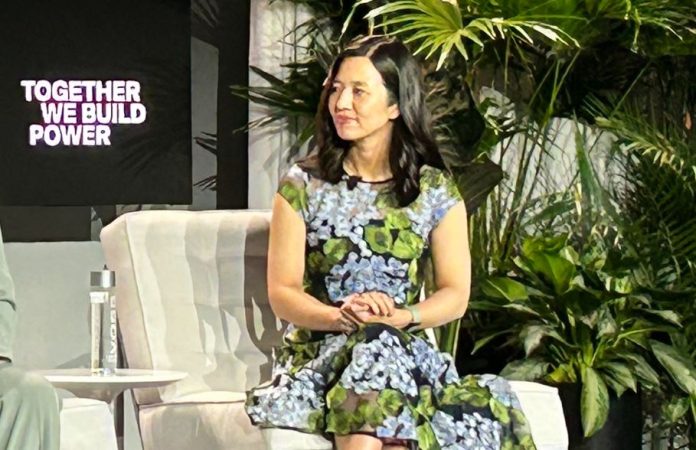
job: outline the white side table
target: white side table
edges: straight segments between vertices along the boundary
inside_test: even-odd
[[[138,369],[116,369],[116,373],[109,375],[92,375],[89,368],[75,368],[73,369],[56,369],[33,371],[47,379],[54,387],[64,389],[81,398],[90,398],[103,401],[110,405],[113,416],[119,448],[123,446],[123,410],[115,407],[115,400],[117,396],[127,389],[160,387],[180,380],[186,377],[188,373],[177,371]]]
[[[76,368],[74,369],[57,369],[34,371],[46,378],[54,387],[67,390],[79,397],[92,398],[111,404],[116,397],[127,389],[137,388],[160,387],[181,380],[187,376],[186,372],[174,371],[139,369],[117,369],[114,375],[92,375],[89,368]]]

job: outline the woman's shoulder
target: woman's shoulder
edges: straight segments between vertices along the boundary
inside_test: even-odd
[[[318,157],[315,152],[298,160],[288,168],[286,175],[307,182],[313,180],[322,179],[319,161]]]
[[[278,184],[277,193],[281,195],[296,211],[302,211],[306,208],[307,202],[307,187],[309,183],[309,175],[297,164],[293,164],[288,168],[280,178]]]
[[[299,161],[289,166],[289,167],[280,178],[280,184],[289,183],[306,188],[320,181],[317,171],[312,166],[308,166],[301,161]]]
[[[428,165],[423,165],[420,170],[420,189],[423,196],[428,199],[438,199],[438,201],[444,201],[444,199],[450,199],[455,202],[462,199],[459,189],[457,181],[450,171],[445,168],[441,168]]]
[[[305,169],[298,163],[293,163],[285,172],[281,178],[286,178],[290,180],[301,181],[305,182],[309,181],[310,173]]]

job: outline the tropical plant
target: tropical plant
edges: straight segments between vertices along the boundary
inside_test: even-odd
[[[641,262],[630,248],[616,243],[620,238],[610,226],[599,224],[592,227],[590,239],[584,244],[574,243],[572,234],[528,237],[523,243],[520,254],[514,258],[512,274],[488,278],[482,285],[483,298],[473,306],[480,310],[505,311],[490,333],[476,343],[476,351],[498,336],[505,336],[506,344],[524,351],[524,358],[510,362],[500,374],[512,379],[539,380],[554,384],[580,382],[582,386],[581,413],[584,434],[589,437],[602,427],[608,414],[610,392],[620,397],[627,388],[637,392],[638,386],[655,390],[660,384],[659,370],[665,371],[688,393],[696,392],[696,370],[688,358],[676,348],[658,339],[661,333],[671,333],[682,327],[679,316],[671,310],[658,309],[650,293],[640,288],[634,278]],[[662,367],[655,370],[656,360]]]
[[[297,56],[296,60],[282,65],[288,74],[283,80],[255,66],[249,68],[266,82],[266,86],[232,86],[230,90],[233,94],[265,107],[268,111],[266,116],[249,123],[242,131],[272,126],[284,126],[291,134],[292,143],[287,153],[289,159],[296,159],[314,135],[314,116],[317,110],[323,82],[335,55],[348,38],[338,32],[352,9],[341,0],[324,1],[306,0],[293,0],[292,3],[308,7],[314,12],[314,16],[289,33],[296,37]],[[367,28],[364,24],[357,22],[350,25],[347,35],[354,35],[367,32]]]
[[[636,102],[613,109],[594,103],[590,107],[596,116],[598,125],[610,131],[616,139],[613,146],[614,160],[619,163],[621,176],[613,194],[621,206],[622,213],[617,219],[627,240],[631,242],[641,260],[642,285],[651,291],[658,307],[676,311],[682,317],[683,329],[670,335],[670,341],[694,362],[696,356],[696,219],[696,150],[689,121],[690,111],[694,110],[693,88],[684,92],[681,84],[674,84],[675,88],[667,95],[678,107],[676,113],[640,114],[636,107],[647,104],[647,111],[664,110],[672,106],[661,101]],[[658,405],[647,413],[652,418],[653,449],[663,438],[670,443],[670,448],[683,448],[689,444],[685,436],[690,436],[691,443],[696,442],[696,397],[681,385],[666,380],[661,387],[662,392],[649,394],[659,399],[648,399],[647,403]],[[673,120],[685,111],[685,120],[680,123]],[[681,77],[681,71],[676,71],[676,77]]]
[[[694,258],[693,187],[693,133],[684,131],[693,114],[695,66],[687,60],[696,48],[696,17],[689,0],[629,0],[536,2],[532,0],[426,0],[333,2],[293,1],[314,8],[317,17],[303,26],[309,39],[306,55],[285,80],[268,77],[269,87],[236,91],[272,108],[267,121],[251,125],[277,124],[280,117],[293,117],[297,141],[296,150],[311,139],[313,115],[322,81],[332,56],[344,41],[358,33],[377,31],[400,36],[424,60],[429,105],[434,114],[438,140],[447,164],[454,171],[469,208],[474,282],[470,313],[461,334],[457,323],[438,330],[440,348],[454,353],[458,339],[481,338],[498,316],[504,317],[508,309],[487,312],[477,309],[478,295],[489,276],[507,276],[509,271],[521,276],[515,262],[528,238],[544,235],[560,236],[572,229],[575,237],[568,242],[576,248],[596,233],[594,223],[608,214],[607,229],[614,229],[634,246],[636,291],[656,310],[679,311],[684,326],[662,324],[675,332],[657,340],[696,354],[694,334],[693,277]],[[607,159],[610,169],[592,173],[592,159],[605,158],[612,148],[614,159]],[[559,158],[576,155],[566,149],[573,145],[580,154],[568,168],[558,166]],[[293,88],[306,76],[302,89]],[[682,391],[677,385],[667,397]],[[645,117],[656,119],[647,126]],[[578,209],[584,217],[570,214]]]

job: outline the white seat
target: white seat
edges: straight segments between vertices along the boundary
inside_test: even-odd
[[[261,430],[267,449],[278,450],[331,450],[333,447],[331,442],[319,435],[304,433],[292,430],[271,428]]]
[[[101,401],[85,398],[67,397],[62,399],[62,406],[60,414],[60,450],[118,450],[113,417],[107,404]]]
[[[568,450],[569,441],[561,401],[556,388],[537,383],[522,381],[510,381],[511,388],[516,394],[530,426],[533,440],[538,450]]]
[[[270,215],[268,211],[142,211],[123,215],[101,231],[101,239],[107,265],[117,273],[117,308],[124,352],[128,365],[135,368],[180,370],[189,373],[184,380],[162,388],[135,390],[134,397],[144,450],[205,450],[258,449],[264,446],[260,430],[252,426],[244,411],[245,391],[270,378],[272,347],[281,341],[281,327],[268,305],[265,280],[268,233]]]

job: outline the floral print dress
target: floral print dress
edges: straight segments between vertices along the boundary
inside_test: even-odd
[[[327,436],[364,433],[388,440],[404,441],[412,448],[432,450],[439,449],[535,449],[518,401],[505,380],[493,375],[459,377],[451,355],[440,352],[432,345],[423,331],[410,332],[379,324],[369,324],[349,335],[308,330],[290,325],[285,333],[283,345],[275,349],[272,381],[248,392],[246,410],[255,426],[293,429]],[[429,240],[431,233],[449,209],[462,199],[447,172],[426,165],[420,169],[420,194],[410,205],[400,208],[392,191],[392,182],[359,182],[351,189],[346,175],[336,184],[315,178],[295,164],[281,180],[278,191],[302,217],[306,226],[305,291],[325,303],[338,306],[344,297],[355,292],[381,291],[393,298],[398,308],[417,303],[423,282],[425,261],[430,257]]]

